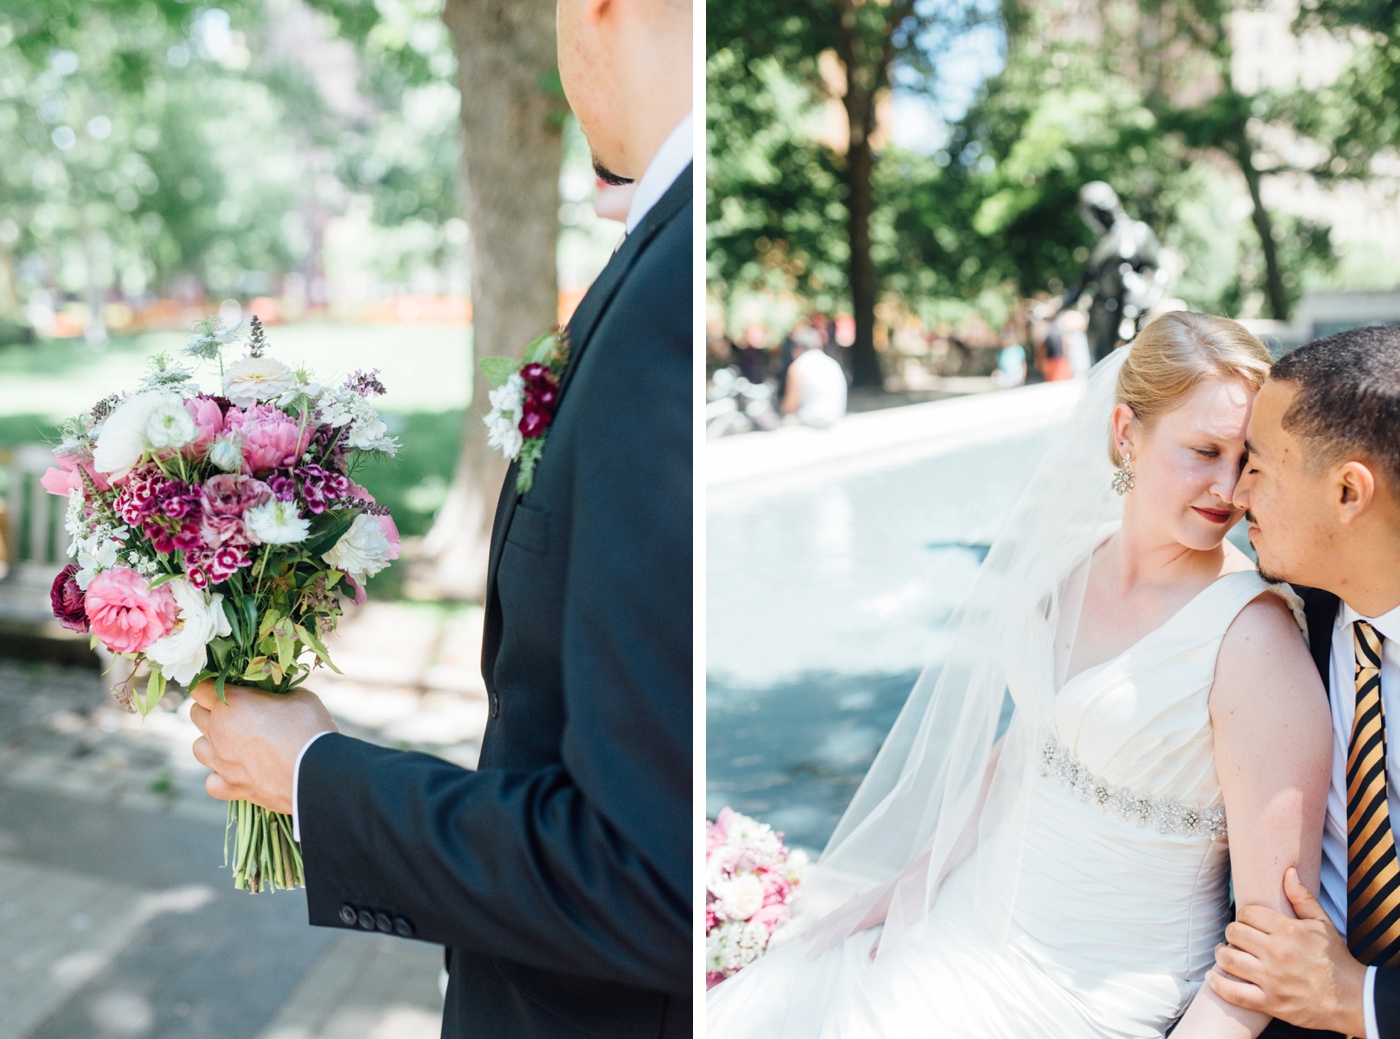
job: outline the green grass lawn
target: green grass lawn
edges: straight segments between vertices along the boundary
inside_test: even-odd
[[[335,383],[356,369],[379,368],[388,393],[378,402],[388,424],[403,445],[397,458],[370,460],[359,480],[391,510],[403,536],[424,535],[447,493],[471,391],[470,330],[459,327],[406,326],[363,326],[310,323],[268,329],[270,353],[291,366],[308,365],[322,383]],[[165,333],[115,340],[103,352],[94,352],[78,340],[0,347],[0,448],[56,440],[62,420],[87,409],[111,393],[136,387],[152,355],[164,351],[176,356],[185,336]],[[379,597],[396,594],[399,583],[394,567],[374,580],[373,594]],[[204,389],[218,390],[218,369],[210,366],[198,373]],[[6,474],[0,469],[0,496],[5,493]],[[229,360],[241,355],[230,349]]]

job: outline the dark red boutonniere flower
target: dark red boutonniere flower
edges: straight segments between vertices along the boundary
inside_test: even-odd
[[[488,427],[488,445],[501,450],[507,460],[520,461],[516,487],[519,494],[527,492],[532,484],[535,467],[542,455],[547,432],[553,420],[558,404],[559,384],[568,361],[567,336],[557,328],[530,343],[523,362],[509,358],[491,357],[481,359],[480,367],[494,388],[488,395],[493,409],[483,422]]]

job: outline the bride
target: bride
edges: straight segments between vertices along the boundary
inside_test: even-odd
[[[1225,1004],[1202,982],[1227,921],[1230,897],[1291,915],[1281,878],[1291,864],[1315,891],[1330,761],[1330,728],[1324,691],[1302,638],[1302,606],[1288,586],[1269,586],[1224,535],[1241,516],[1230,500],[1246,454],[1244,437],[1252,402],[1269,369],[1268,351],[1235,321],[1170,312],[1092,371],[1086,396],[1042,463],[986,559],[963,610],[952,657],[921,678],[805,888],[812,924],[709,994],[707,1036],[844,1039],[1162,1036],[1174,1024],[1173,1038],[1257,1036],[1268,1019]],[[995,739],[1008,697],[1011,721],[1003,738]]]

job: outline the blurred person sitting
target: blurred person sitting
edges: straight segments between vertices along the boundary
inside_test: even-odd
[[[1001,389],[1017,387],[1025,384],[1027,376],[1027,354],[1025,348],[1014,334],[1009,332],[1003,335],[1002,346],[998,352],[997,365],[991,376],[995,386]]]
[[[787,370],[782,409],[784,415],[794,415],[805,425],[821,428],[833,425],[845,415],[847,403],[847,384],[845,374],[839,362],[824,353],[820,334],[810,327],[799,327],[792,332],[793,361]]]

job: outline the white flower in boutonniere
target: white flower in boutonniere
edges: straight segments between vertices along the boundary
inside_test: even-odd
[[[488,429],[488,443],[511,461],[519,460],[516,492],[523,495],[532,486],[534,470],[543,452],[546,436],[558,404],[559,385],[568,360],[568,344],[566,334],[557,328],[531,343],[522,362],[500,357],[483,358],[480,363],[483,373],[495,388],[488,394],[493,411],[483,420]]]

